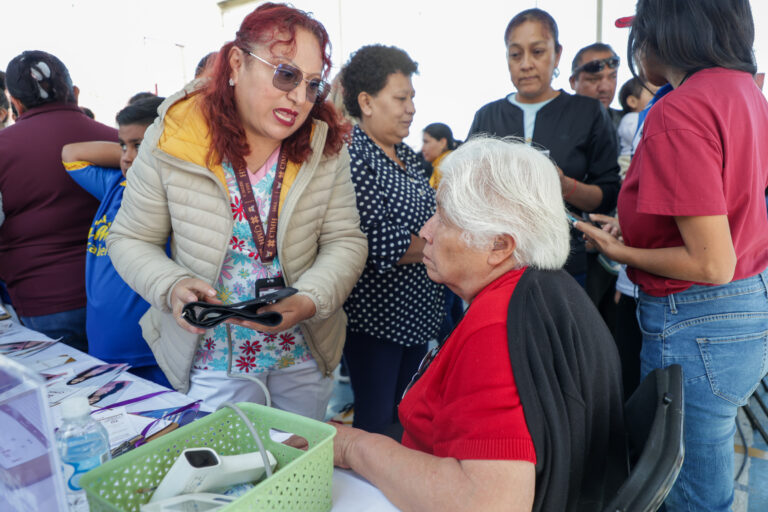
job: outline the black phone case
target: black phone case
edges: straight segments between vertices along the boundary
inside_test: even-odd
[[[299,291],[295,288],[286,287],[262,297],[238,303],[225,305],[217,305],[199,301],[187,303],[183,308],[181,316],[192,325],[203,328],[211,328],[228,319],[235,318],[258,323],[272,327],[282,322],[282,315],[276,312],[257,313],[258,309],[293,295]]]

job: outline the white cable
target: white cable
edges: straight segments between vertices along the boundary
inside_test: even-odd
[[[254,376],[247,374],[234,374],[231,372],[232,364],[232,356],[233,352],[230,323],[225,323],[227,335],[228,346],[227,377],[249,380],[257,383],[261,388],[265,396],[265,404],[267,407],[271,407],[271,396],[267,387],[261,380]]]
[[[247,416],[238,406],[230,402],[224,402],[217,407],[217,411],[225,407],[232,409],[243,421],[256,442],[263,461],[267,479],[272,476],[272,472],[271,465],[262,441],[250,419]]]

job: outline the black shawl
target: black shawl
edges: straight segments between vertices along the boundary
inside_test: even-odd
[[[620,364],[615,344],[604,322],[583,289],[565,271],[541,271],[528,268],[520,279],[510,300],[507,323],[510,358],[526,421],[536,452],[536,485],[533,511],[599,511],[612,497],[627,475],[623,414],[623,397]]]

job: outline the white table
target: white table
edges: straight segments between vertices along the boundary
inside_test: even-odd
[[[353,471],[335,468],[333,476],[333,512],[385,512],[398,510],[384,496],[380,491]],[[27,358],[30,365],[33,361],[50,360],[69,354],[77,360],[76,364],[78,369],[102,363],[100,360],[61,343],[55,344]],[[149,410],[182,406],[192,402],[190,398],[180,393],[173,391],[133,404],[128,410]],[[18,341],[52,341],[47,336],[14,323],[11,328],[0,333],[0,344]],[[118,379],[132,381],[131,385],[117,400],[121,401],[137,396],[137,392],[146,393],[165,389],[158,385],[128,373],[124,372]],[[54,407],[53,417],[57,427],[60,423],[60,415]],[[26,359],[18,359],[17,361],[24,364]]]

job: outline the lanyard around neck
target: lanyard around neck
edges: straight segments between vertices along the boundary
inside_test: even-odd
[[[267,219],[267,232],[265,233],[246,168],[234,170],[235,175],[242,200],[245,215],[249,225],[260,259],[262,263],[270,263],[275,257],[277,252],[276,237],[278,222],[278,210],[281,188],[287,165],[287,157],[281,148],[278,160],[278,165],[272,188],[271,201]]]

